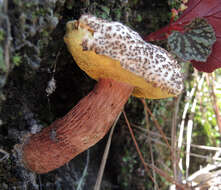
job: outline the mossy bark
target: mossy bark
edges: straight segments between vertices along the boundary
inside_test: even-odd
[[[2,9],[2,14],[0,17],[0,50],[4,53],[0,55],[0,75],[0,147],[11,154],[9,159],[0,163],[0,189],[12,189],[14,186],[17,189],[40,189],[37,184],[41,184],[43,188],[51,189],[60,188],[69,190],[78,185],[75,181],[79,181],[85,165],[85,154],[83,154],[73,161],[67,166],[59,169],[47,175],[40,176],[41,182],[33,175],[29,175],[20,167],[15,166],[15,158],[12,152],[14,144],[20,143],[20,138],[27,132],[36,132],[42,128],[47,126],[57,118],[64,116],[80,99],[88,94],[94,86],[95,82],[91,79],[82,71],[78,68],[70,54],[69,54],[63,41],[63,37],[65,32],[65,25],[68,20],[78,19],[82,13],[88,12],[103,18],[122,22],[142,34],[148,34],[156,28],[166,23],[168,19],[168,6],[166,0],[152,0],[148,1],[142,0],[138,1],[132,0],[127,1],[117,0],[101,0],[97,1],[93,0],[82,1],[72,0],[43,1],[15,0],[5,0],[6,8],[0,0],[0,9]],[[117,144],[113,143],[113,149],[110,155],[110,162],[107,167],[107,171],[104,180],[103,187],[111,189],[114,184],[122,188],[135,189],[140,181],[146,181],[143,179],[139,180],[128,172],[126,176],[122,174],[124,170],[129,171],[128,167],[122,163],[122,155],[126,154],[126,148],[131,150],[131,145],[123,127],[124,123],[120,118],[120,124],[116,131],[117,135],[113,137]],[[103,149],[104,140],[91,149],[90,158],[90,167],[88,170],[88,175],[85,179],[85,184],[84,189],[90,189],[94,184]],[[132,98],[130,102],[126,107],[131,120],[140,122],[143,120],[142,107],[138,100]],[[50,95],[45,91],[49,83],[53,78],[55,82],[55,88]],[[6,55],[9,57],[9,62],[2,62]],[[8,52],[6,50],[4,45],[9,43]],[[131,153],[133,158],[135,153]],[[6,70],[2,70],[3,66]]]

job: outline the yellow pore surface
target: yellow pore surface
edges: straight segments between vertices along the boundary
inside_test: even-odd
[[[88,27],[83,28],[81,27],[76,27],[76,21],[68,21],[66,28],[66,33],[64,37],[64,40],[68,48],[74,59],[80,68],[88,74],[92,79],[98,80],[101,78],[108,78],[127,83],[135,87],[131,95],[138,97],[142,97],[152,99],[157,99],[171,97],[175,95],[170,94],[165,90],[161,90],[161,88],[154,87],[151,83],[147,82],[144,78],[137,75],[123,68],[122,67],[119,61],[118,61],[106,56],[97,54],[93,51],[82,51],[82,41],[85,35],[89,36],[89,37],[93,38],[93,34],[88,29]]]

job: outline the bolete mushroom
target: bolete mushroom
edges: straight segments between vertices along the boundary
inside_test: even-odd
[[[69,50],[79,67],[86,72],[89,76],[98,81],[94,89],[85,97],[71,110],[62,118],[57,120],[37,134],[32,135],[27,139],[22,148],[22,159],[26,167],[35,172],[40,173],[45,173],[55,169],[63,165],[79,154],[95,144],[107,133],[118,114],[122,111],[124,105],[131,94],[137,97],[141,97],[155,99],[177,96],[182,91],[183,87],[181,69],[172,55],[165,50],[161,48],[143,41],[139,34],[118,22],[110,22],[87,14],[81,16],[78,21],[71,21],[66,24],[66,32],[64,40]]]

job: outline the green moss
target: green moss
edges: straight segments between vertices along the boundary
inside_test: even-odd
[[[139,13],[136,18],[137,23],[138,22],[142,22],[142,20],[143,20],[141,15]]]
[[[7,70],[7,68],[4,62],[3,54],[3,50],[0,46],[0,71],[6,72]]]
[[[121,185],[125,188],[127,188],[131,185],[131,181],[132,175],[130,174],[132,174],[135,167],[135,165],[137,162],[137,161],[134,157],[134,156],[133,152],[126,150],[124,155],[122,159],[122,163],[123,167],[121,169],[121,182],[120,180]]]
[[[168,3],[172,10],[172,8],[178,9],[181,3],[181,0],[168,0]]]
[[[15,54],[12,58],[13,63],[15,66],[19,66],[21,62],[22,58],[19,54]]]
[[[13,0],[13,3],[16,5],[20,6],[22,3],[22,1],[18,0]]]
[[[119,8],[115,8],[117,9],[114,9],[113,13],[114,13],[116,20],[120,20],[120,19],[122,15],[121,9]]]
[[[136,5],[139,1],[140,0],[129,0],[129,5],[132,6]]]
[[[47,11],[43,8],[39,8],[34,12],[36,16],[45,16],[47,13]]]
[[[70,1],[67,1],[66,6],[66,8],[70,10],[73,9],[73,8],[75,4],[74,0]]]
[[[5,34],[3,29],[0,29],[0,42],[4,40],[4,38]]]
[[[110,8],[106,6],[101,5],[100,7],[102,11],[104,11],[108,16],[110,13]]]

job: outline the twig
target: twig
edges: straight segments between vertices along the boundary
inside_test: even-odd
[[[172,171],[168,166],[168,165],[165,161],[165,160],[160,159],[162,158],[158,158],[156,161],[158,164],[159,165],[163,168],[164,168],[164,171],[168,173],[172,173]]]
[[[216,158],[208,156],[201,155],[193,153],[190,153],[190,156],[193,156],[199,158],[205,159],[210,162],[211,161],[217,161],[221,162],[221,158]]]
[[[141,99],[142,102],[144,106],[146,112],[147,112],[151,115],[153,122],[154,120],[155,125],[159,131],[162,137],[166,143],[168,147],[170,150],[172,156],[170,158],[173,165],[175,169],[175,172],[174,173],[176,177],[176,166],[178,165],[178,161],[175,157],[176,147],[174,144],[175,148],[174,150],[173,150],[170,145],[167,139],[165,134],[162,129],[162,128],[159,124],[157,120],[156,120],[154,116],[148,107],[145,101],[145,99]],[[175,181],[177,181],[177,179],[175,176]]]
[[[139,147],[134,135],[134,134],[131,127],[126,115],[125,111],[123,111],[123,114],[127,125],[133,141],[137,152],[142,163],[146,171],[148,176],[150,177],[154,184],[154,180],[150,173],[150,171],[147,166],[147,163],[146,163],[142,154]]]
[[[190,157],[190,150],[192,137],[193,121],[195,113],[195,110],[199,95],[199,93],[202,87],[204,81],[205,75],[204,73],[203,73],[201,78],[198,83],[198,85],[197,92],[192,105],[191,111],[187,125],[187,131],[186,148],[186,180],[188,177],[189,173]]]
[[[148,114],[146,110],[147,109],[144,109],[145,113],[146,126],[147,132],[147,139],[149,146],[150,150],[151,162],[153,166],[155,166],[153,152],[153,150],[151,142],[151,137],[149,132],[150,130],[150,126],[147,124],[149,124],[148,120],[149,122],[148,118]],[[159,189],[158,185],[156,181],[156,173],[154,169],[152,169],[153,176],[154,182],[154,190]],[[143,101],[144,106],[146,107],[147,105],[146,106],[146,101]]]
[[[187,190],[185,186],[184,188],[184,185],[180,184],[177,183],[174,178],[173,178],[165,173],[165,172],[154,166],[151,166],[151,168],[153,168],[159,175],[163,177],[168,181],[174,184],[179,188],[182,190]]]
[[[217,124],[219,128],[220,133],[221,135],[221,116],[219,111],[219,107],[217,101],[217,99],[214,88],[214,78],[213,74],[208,74],[208,75],[210,79],[208,86],[209,86],[211,90],[210,91],[212,99],[213,106],[214,112],[216,116]]]
[[[220,158],[216,156],[211,157],[198,154],[194,153],[190,153],[190,156],[201,158],[205,159],[209,161],[221,161],[221,158]],[[200,145],[191,144],[191,147],[195,147],[196,148],[208,150],[213,151],[221,151],[221,148],[217,147],[213,147]],[[168,146],[164,143],[160,141],[153,137],[150,137],[150,140],[157,144],[161,145],[165,147],[166,147]],[[153,136],[157,136],[159,135],[153,132],[146,132],[149,133]],[[171,140],[170,138],[167,139]],[[185,151],[184,154],[186,153]],[[186,144],[185,142],[184,144]],[[142,134],[143,136],[143,133]]]
[[[171,137],[172,141],[171,139],[171,145],[174,151],[172,151],[172,153],[173,163],[172,161],[173,171],[174,177],[176,181],[182,182],[182,179],[178,178],[180,175],[177,175],[179,171],[177,170],[179,169],[178,165],[177,150],[176,152],[177,148],[177,129],[176,131],[177,124],[177,120],[178,116],[179,106],[181,99],[182,96],[180,94],[178,97],[174,99],[175,101],[174,109],[173,114],[172,122]]]
[[[204,173],[207,173],[211,171],[220,167],[221,167],[221,162],[220,164],[212,165],[207,165],[206,167],[202,168],[194,173],[190,176],[188,177],[187,181],[192,181],[198,176]]]
[[[210,174],[205,175],[207,174],[204,175],[207,177],[204,177],[206,178],[201,181],[200,182],[200,183],[191,187],[194,189],[196,189],[198,187],[202,187],[203,190],[205,185],[208,186],[208,181],[209,182],[214,179],[218,179],[216,178],[220,176],[218,175],[212,175],[211,173],[211,178],[210,176],[209,178]],[[209,186],[212,187],[210,186],[215,186],[211,184]]]
[[[121,112],[116,119],[113,125],[109,134],[108,140],[106,145],[105,150],[103,155],[101,164],[99,170],[98,174],[94,188],[94,190],[100,190],[100,188],[102,180],[105,167],[109,152],[112,138],[113,133],[118,120],[121,114]]]
[[[200,149],[215,151],[221,151],[221,148],[220,147],[216,147],[201,145],[191,144],[191,148],[192,147]],[[162,137],[161,135],[155,132],[149,131],[148,131],[145,129],[134,124],[132,124],[135,128],[147,133],[150,133],[151,136]],[[171,138],[170,137],[166,137],[170,142]],[[156,141],[156,139],[154,138],[150,138],[153,140],[151,141]],[[166,144],[162,143],[161,141],[160,143],[166,146]],[[183,144],[186,145],[185,141]]]
[[[168,147],[172,153],[172,149],[163,131],[157,120],[156,120],[154,116],[148,107],[144,102],[145,102],[145,99],[141,99],[141,101],[143,104],[145,109],[150,115],[155,125],[159,131],[162,137],[168,146]]]
[[[201,158],[205,159],[209,161],[221,161],[221,158],[213,156],[214,157],[206,156],[194,153],[190,153],[190,156]],[[214,151],[220,151],[221,148],[215,147],[210,147],[194,145],[191,144],[191,147],[195,147],[197,148],[209,150]],[[157,144],[161,145],[165,147],[166,147],[168,146],[164,143],[160,141],[155,138],[150,137],[150,140]],[[183,153],[186,154],[186,152]]]
[[[133,141],[136,148],[136,150],[138,153],[140,159],[143,164],[144,167],[148,175],[154,183],[153,177],[150,174],[150,169],[149,171],[148,167],[155,170],[155,172],[159,174],[161,176],[168,180],[170,182],[174,184],[182,190],[185,190],[185,188],[182,184],[178,184],[174,179],[165,173],[165,172],[158,168],[154,166],[150,165],[146,163],[142,154],[140,150],[136,140],[132,129],[128,120],[125,112],[123,110],[123,114],[129,130]]]
[[[191,146],[197,148],[206,150],[217,151],[221,151],[221,148],[220,147],[216,147],[201,145],[191,144]]]
[[[219,158],[221,155],[221,150],[218,150],[213,157],[214,158]]]

